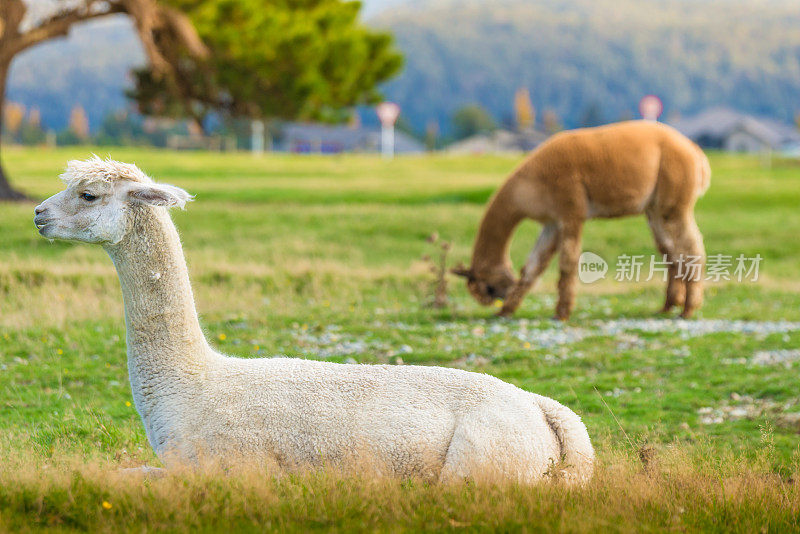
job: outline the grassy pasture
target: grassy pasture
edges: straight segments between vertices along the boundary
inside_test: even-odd
[[[580,286],[576,313],[567,325],[550,322],[555,300],[553,266],[513,320],[497,320],[470,299],[460,281],[451,281],[451,309],[429,309],[430,276],[421,256],[435,251],[424,239],[434,230],[453,243],[451,261],[466,260],[485,201],[516,163],[518,157],[415,157],[386,162],[367,156],[315,157],[227,155],[130,149],[97,149],[98,154],[136,163],[158,180],[179,185],[198,197],[184,212],[175,212],[206,333],[223,352],[246,357],[278,354],[343,361],[449,365],[485,372],[563,402],[583,415],[598,450],[601,469],[589,488],[433,487],[410,481],[358,480],[328,472],[282,477],[201,473],[131,484],[107,473],[117,467],[156,463],[129,397],[120,291],[111,263],[98,246],[46,242],[32,225],[33,204],[0,204],[0,459],[0,527],[138,529],[141,521],[160,528],[222,528],[226,523],[256,529],[516,528],[582,530],[594,525],[609,529],[662,528],[770,530],[800,529],[799,460],[800,406],[800,281],[796,258],[800,257],[800,163],[777,160],[770,169],[746,156],[712,155],[713,185],[698,205],[697,216],[709,254],[763,256],[758,282],[710,283],[698,321],[708,331],[696,332],[681,322],[653,316],[662,301],[663,284],[615,282],[612,271],[604,281]],[[43,198],[62,188],[56,177],[68,159],[88,156],[90,149],[12,150],[3,152],[7,169],[32,196]],[[622,254],[653,254],[653,242],[643,218],[589,222],[583,247],[611,260]],[[537,225],[525,222],[514,241],[511,255],[518,266],[536,239]],[[656,467],[642,468],[635,452],[645,444],[656,452]]]

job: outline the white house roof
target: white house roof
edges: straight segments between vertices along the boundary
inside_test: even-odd
[[[547,134],[530,129],[519,132],[513,132],[505,130],[499,130],[486,134],[477,134],[449,145],[447,151],[457,153],[483,153],[526,152],[531,150],[548,138]]]
[[[734,133],[743,131],[757,138],[774,149],[780,149],[793,146],[800,145],[800,132],[794,127],[772,119],[752,116],[727,108],[718,107],[709,109],[697,115],[677,120],[672,125],[688,137],[695,140],[702,138],[724,139]]]

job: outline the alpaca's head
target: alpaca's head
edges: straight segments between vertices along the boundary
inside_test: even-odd
[[[131,212],[138,206],[171,207],[182,207],[193,198],[181,188],[164,184],[157,184],[134,165],[101,159],[96,156],[85,161],[70,161],[61,178],[67,186],[64,190],[46,200],[36,207],[34,222],[41,235],[47,238],[106,244],[112,244],[120,242],[131,227]]]
[[[513,272],[509,266],[505,265],[499,265],[485,270],[478,270],[472,267],[468,268],[461,266],[455,268],[451,270],[452,273],[466,278],[468,291],[481,305],[490,305],[498,299],[504,299],[510,289],[516,282]]]

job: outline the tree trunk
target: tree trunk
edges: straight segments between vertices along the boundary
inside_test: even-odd
[[[9,182],[2,165],[2,161],[0,161],[0,201],[18,201],[27,199],[26,195],[14,189]],[[0,63],[0,132],[2,131],[3,119],[3,113],[5,101],[6,82],[10,68],[10,61],[4,61]],[[0,138],[0,146],[3,145]]]

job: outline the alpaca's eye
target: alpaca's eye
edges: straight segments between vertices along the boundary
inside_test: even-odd
[[[85,192],[80,195],[81,196],[79,197],[88,202],[92,202],[92,201],[96,200],[97,197],[87,192]]]

